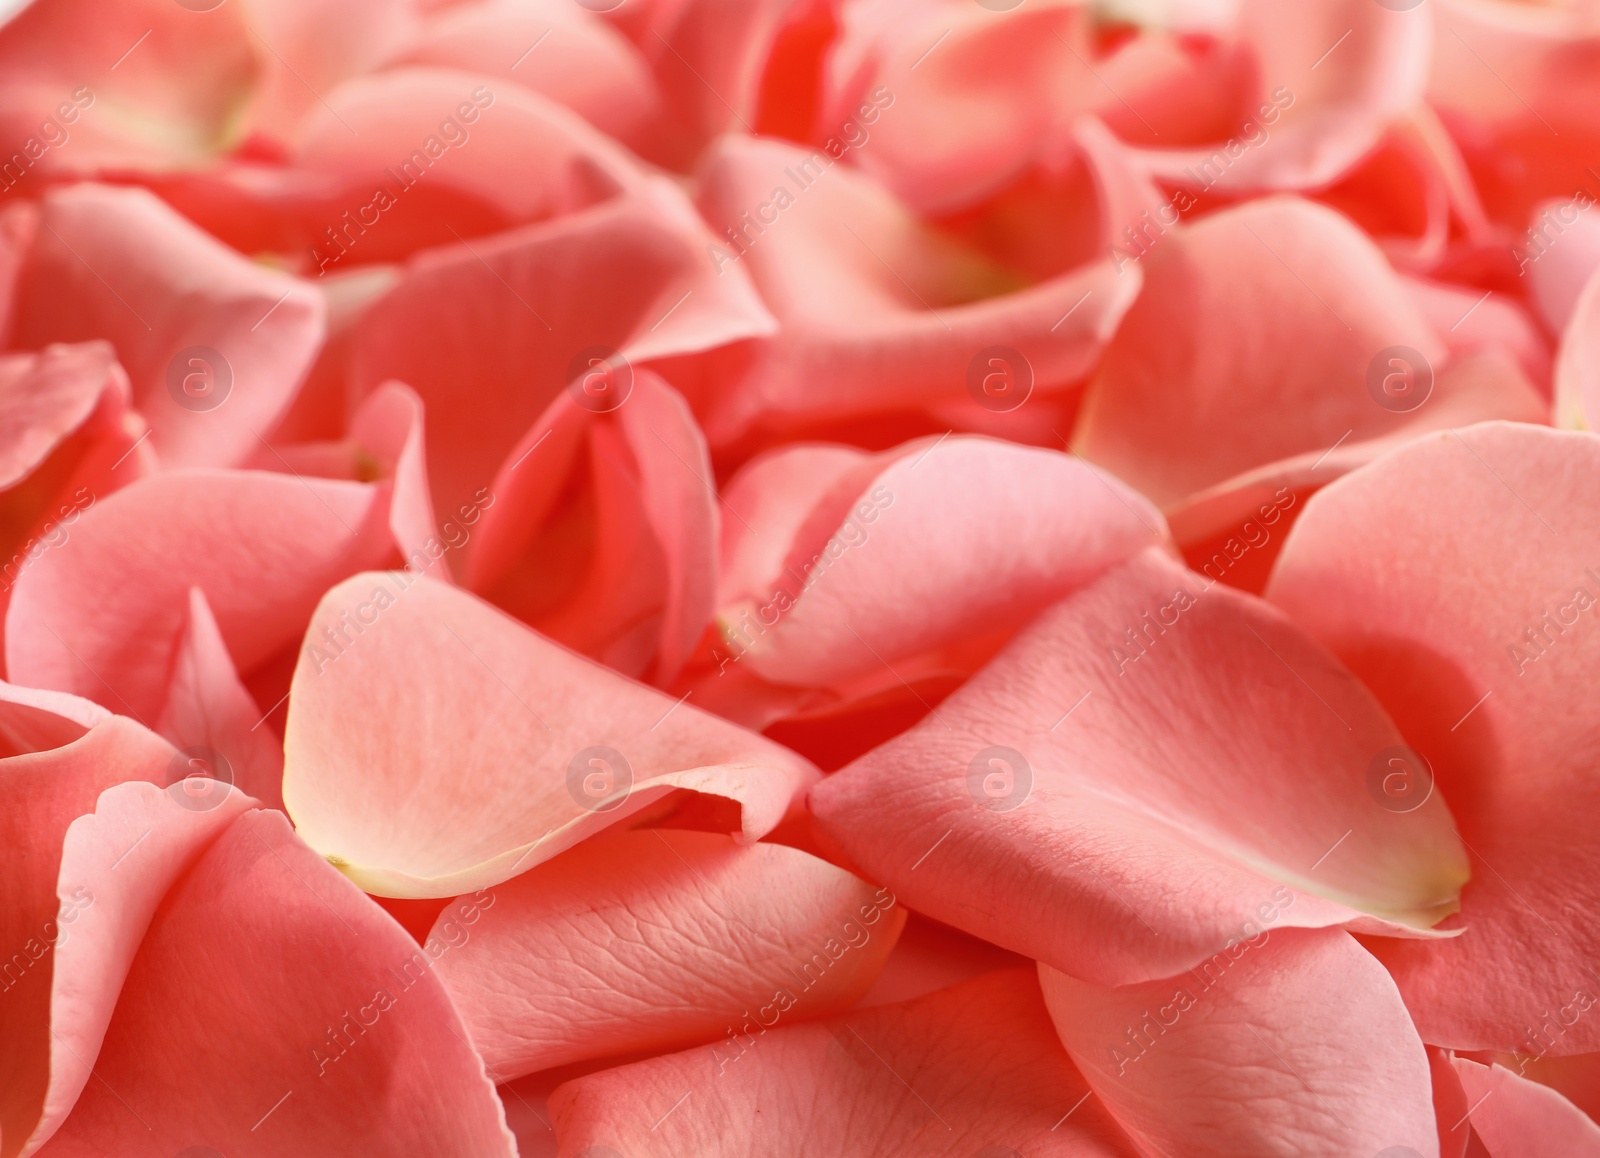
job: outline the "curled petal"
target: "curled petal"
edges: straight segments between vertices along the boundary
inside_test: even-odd
[[[286,741],[284,799],[303,837],[370,892],[393,897],[445,897],[495,884],[544,861],[678,788],[731,799],[740,805],[742,839],[755,841],[775,827],[817,774],[808,763],[774,744],[616,675],[539,636],[470,595],[415,575],[392,573],[357,576],[331,589],[314,615],[294,677]]]
[[[51,1143],[50,1155],[83,1156],[134,1152],[140,1147],[171,1154],[198,1143],[225,1153],[310,1153],[322,1150],[383,1156],[426,1152],[510,1157],[515,1151],[494,1091],[424,953],[388,916],[297,839],[279,812],[245,811],[172,883],[130,965],[94,1067],[96,1075]],[[217,1064],[195,1067],[191,1059],[202,1054]]]
[[[132,382],[135,406],[151,421],[152,443],[169,466],[228,466],[245,461],[288,408],[323,338],[325,309],[320,293],[308,284],[252,263],[204,233],[144,189],[77,184],[52,192],[45,200],[40,232],[24,274],[12,344],[35,349],[56,342],[109,339]]]

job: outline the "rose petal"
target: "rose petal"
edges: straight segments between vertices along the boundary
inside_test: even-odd
[[[1261,601],[1197,578],[1152,549],[1112,570],[1035,620],[998,657],[915,727],[812,789],[810,803],[820,826],[853,863],[922,912],[1097,984],[1123,984],[1173,975],[1270,926],[1348,926],[1415,935],[1452,910],[1467,867],[1445,806],[1436,799],[1405,815],[1387,810],[1369,788],[1373,760],[1401,743],[1399,735],[1365,688],[1329,655]]]
[[[758,1153],[776,1158],[824,1153],[849,1158],[883,1155],[957,1155],[1025,1153],[1079,1158],[1111,1158],[1136,1153],[1090,1093],[1051,1030],[1036,980],[1025,970],[994,972],[923,998],[835,1018],[821,1025],[783,1025],[716,1045],[629,1065],[569,1082],[555,1090],[550,1106],[562,1156],[593,1152],[697,1154],[709,1158]]]
[[[129,0],[110,9],[89,0],[33,0],[0,28],[0,136],[29,158],[24,173],[92,172],[103,169],[161,170],[202,164],[237,139],[241,111],[259,74],[258,56],[239,5],[220,5],[207,13],[169,0]]]
[[[1561,340],[1555,375],[1555,409],[1557,422],[1566,428],[1588,430],[1600,426],[1600,270],[1596,270],[1579,297]]]
[[[1186,973],[1161,981],[1110,990],[1086,984],[1044,965],[1039,966],[1045,1001],[1063,1043],[1095,1092],[1144,1153],[1162,1158],[1230,1158],[1242,1154],[1306,1158],[1393,1153],[1438,1154],[1428,1059],[1393,984],[1380,965],[1349,936],[1337,931],[1285,931],[1256,945],[1244,944],[1221,975]]]
[[[314,171],[333,174],[359,194],[362,208],[333,225],[333,241],[319,239],[319,248],[330,263],[344,250],[358,257],[372,248],[365,235],[392,232],[391,213],[405,214],[417,196],[436,197],[442,187],[491,207],[508,224],[529,223],[577,211],[613,196],[640,180],[636,164],[620,147],[565,108],[521,86],[477,73],[432,67],[405,67],[354,79],[332,93],[327,107],[316,109],[299,132],[295,161]],[[454,241],[448,218],[434,231],[442,243]],[[387,192],[387,200],[375,195],[374,188]]]
[[[1072,118],[1105,93],[1093,73],[1089,12],[1086,6],[1061,0],[1025,5],[979,5],[952,0],[882,0],[845,6],[842,33],[832,55],[821,123],[827,136],[899,198],[924,215],[959,210],[996,193],[1060,149]]]
[[[286,743],[285,800],[302,836],[371,893],[402,897],[450,896],[498,883],[551,857],[679,787],[738,801],[743,839],[754,840],[771,831],[817,774],[809,764],[776,745],[605,670],[528,630],[474,597],[422,577],[394,573],[357,576],[327,593],[312,621],[294,678]]]
[[[1027,400],[1022,378],[1040,395],[1062,394],[1087,373],[1140,288],[1137,269],[1119,277],[1110,260],[1098,260],[1028,288],[1019,288],[1016,276],[925,226],[885,189],[822,152],[768,140],[727,136],[717,143],[704,165],[700,209],[726,240],[713,248],[717,269],[747,269],[784,330],[760,349],[754,364],[708,415],[705,428],[714,446],[733,441],[757,425],[793,432],[794,427],[966,399],[997,355],[1023,395],[1018,403],[991,391],[984,400],[1013,409]],[[1097,169],[1104,203],[1102,229],[1109,238],[1126,209],[1116,175]]]
[[[283,752],[276,733],[267,726],[258,705],[241,682],[203,591],[195,586],[189,592],[188,621],[175,653],[167,698],[155,729],[180,749],[198,759],[197,771],[236,786],[240,791],[269,806],[280,807]]]
[[[660,116],[661,95],[645,58],[623,35],[585,9],[557,0],[491,0],[479,3],[456,4],[429,16],[424,33],[396,62],[440,66],[505,78],[573,110],[602,132],[640,151],[650,145],[650,131]]]
[[[1160,515],[1137,493],[1070,456],[970,435],[914,443],[877,456],[859,456],[799,522],[783,500],[762,498],[760,487],[788,484],[787,457],[809,465],[819,454],[807,449],[778,451],[759,461],[749,483],[737,477],[730,486],[729,508],[740,515],[726,550],[732,556],[763,552],[762,573],[746,561],[740,581],[750,593],[744,600],[719,607],[724,652],[717,674],[705,678],[707,700],[762,726],[782,712],[750,688],[727,700],[722,677],[729,659],[770,684],[829,692],[822,700],[842,703],[894,689],[926,667],[972,670],[1032,615],[1165,535]],[[961,661],[946,651],[977,640],[993,640]],[[779,522],[759,522],[762,510],[772,510]],[[740,537],[763,545],[743,548]]]
[[[740,271],[718,278],[706,250],[708,237],[680,192],[657,178],[640,190],[543,225],[534,225],[414,259],[395,289],[366,313],[356,340],[354,380],[362,393],[393,377],[415,388],[429,411],[428,470],[438,511],[455,511],[486,485],[555,396],[597,357],[615,366],[642,366],[652,359],[693,354],[770,332],[774,323]],[[462,396],[460,382],[473,381],[471,395]]]
[[[154,475],[101,500],[79,517],[66,542],[38,557],[18,579],[6,620],[7,671],[14,681],[81,694],[141,720],[155,721],[168,697],[169,681],[190,612],[190,590],[202,589],[238,672],[247,678],[300,636],[314,606],[326,586],[355,571],[392,560],[396,549],[386,526],[386,487],[248,471],[183,471]]]
[[[32,349],[63,341],[110,340],[132,381],[135,404],[151,421],[153,441],[164,463],[174,466],[234,465],[252,454],[290,403],[323,337],[325,308],[318,292],[304,283],[252,263],[200,231],[144,189],[79,184],[54,191],[45,200],[40,234],[23,279],[13,344]]]
[[[1577,1158],[1592,1158],[1600,1153],[1600,1126],[1556,1091],[1526,1079],[1498,1065],[1486,1066],[1461,1057],[1453,1061],[1467,1099],[1472,1103],[1471,1115],[1472,1130],[1483,1139],[1494,1158],[1537,1158],[1557,1154]]]
[[[305,115],[322,109],[322,97],[345,79],[367,72],[421,32],[419,0],[359,0],[333,5],[307,0],[246,0],[251,36],[259,47],[263,73],[249,111],[249,130],[276,141],[287,141]]]
[[[164,741],[127,719],[109,716],[79,700],[0,685],[0,717],[6,742],[0,773],[8,805],[0,813],[0,881],[4,881],[5,903],[0,906],[0,934],[10,951],[0,974],[5,1000],[0,1003],[0,1030],[9,1045],[0,1060],[0,1124],[7,1156],[19,1153],[47,1112],[46,1097],[52,1086],[52,982],[56,962],[51,953],[61,939],[68,898],[57,893],[63,841],[74,818],[94,810],[96,797],[105,789],[129,779],[164,779],[173,751]],[[83,899],[73,898],[74,916]],[[58,1106],[50,1114],[59,1122]]]
[[[664,684],[676,675],[713,616],[719,515],[711,464],[702,434],[682,396],[651,371],[640,369],[630,373],[630,391],[615,408],[595,411],[570,392],[559,393],[505,461],[488,493],[494,497],[468,550],[468,585],[552,638],[632,676]],[[587,487],[575,476],[586,467],[590,476]]]
[[[1151,172],[1169,183],[1235,192],[1314,189],[1336,180],[1370,152],[1390,126],[1419,102],[1426,86],[1434,34],[1429,12],[1399,9],[1366,0],[1313,0],[1288,8],[1269,0],[1242,0],[1234,33],[1256,64],[1255,94],[1240,112],[1240,128],[1215,147],[1145,149],[1142,154]]]
[[[1600,862],[1584,832],[1600,796],[1590,772],[1596,745],[1579,697],[1600,644],[1579,604],[1592,606],[1599,591],[1600,525],[1591,496],[1600,481],[1600,437],[1493,423],[1427,437],[1332,485],[1310,501],[1280,558],[1267,595],[1363,678],[1431,769],[1431,778],[1409,761],[1400,771],[1448,802],[1473,861],[1473,879],[1461,895],[1462,937],[1445,942],[1372,944],[1392,971],[1425,1039],[1450,1048],[1518,1050],[1537,1022],[1597,991],[1593,963],[1600,955]],[[1583,1018],[1549,1051],[1560,1055],[1600,1049],[1600,1019]]]
[[[384,1155],[431,1153],[513,1155],[500,1107],[443,989],[428,970],[426,957],[393,921],[297,839],[279,813],[252,811],[237,818],[168,892],[133,960],[94,1069],[99,1081],[88,1086],[47,1152],[53,1156],[101,1155],[142,1149],[167,1154],[198,1144],[228,1153],[308,1153],[322,1151]]]
[[[720,834],[655,829],[601,836],[494,889],[450,904],[434,927],[433,937],[454,947],[439,960],[439,974],[497,1082],[575,1061],[633,1052],[677,1049],[730,1035],[741,1022],[809,1019],[846,1010],[870,987],[906,920],[893,897],[805,852],[775,844],[740,845]]]
[[[181,786],[161,787],[136,780],[103,791],[93,811],[75,819],[64,836],[57,894],[61,903],[61,937],[56,941],[50,998],[49,1037],[38,1042],[42,1065],[48,1065],[49,1084],[38,1125],[24,1142],[22,1154],[31,1153],[56,1132],[85,1088],[131,962],[166,891],[220,832],[254,803],[244,794],[223,788],[183,796]],[[168,771],[160,763],[170,750],[152,746],[151,774]]]
[[[1158,238],[1143,259],[1147,286],[1119,330],[1085,399],[1074,448],[1165,506],[1255,466],[1305,452],[1325,452],[1346,434],[1358,440],[1387,432],[1405,418],[1375,401],[1368,388],[1369,373],[1391,347],[1415,349],[1413,371],[1442,364],[1446,350],[1378,249],[1345,218],[1323,207],[1291,198],[1275,198],[1226,210]]]

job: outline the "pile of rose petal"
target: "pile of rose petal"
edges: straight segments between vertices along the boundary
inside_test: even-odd
[[[1600,2],[1572,0],[32,0],[0,29],[0,1158],[298,1158],[303,1155],[810,1158],[1581,1158],[1600,1154],[1600,396]]]

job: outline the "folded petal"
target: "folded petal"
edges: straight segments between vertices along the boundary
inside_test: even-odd
[[[562,1155],[620,1153],[690,1153],[711,1158],[758,1153],[776,1158],[824,1153],[849,1158],[883,1155],[949,1156],[1033,1154],[1078,1158],[1111,1158],[1136,1152],[1109,1118],[1051,1032],[1037,983],[1027,970],[994,972],[919,999],[834,1018],[822,1024],[761,1028],[715,1045],[597,1073],[557,1087],[550,1103]]]
[[[970,672],[1031,616],[1130,556],[1165,539],[1160,515],[1137,493],[1069,455],[979,437],[959,435],[914,443],[877,455],[805,447],[775,451],[752,463],[729,487],[730,524],[723,549],[739,588],[717,610],[723,638],[717,673],[704,678],[706,701],[762,727],[780,714],[793,693],[767,697],[723,678],[730,661],[770,685],[811,691],[812,708],[829,707],[904,687],[904,681],[930,670]],[[804,510],[790,482],[792,467],[817,470],[817,478],[833,480]],[[849,468],[829,472],[829,456]],[[768,487],[783,487],[782,497],[764,495]]]
[[[1145,149],[1144,160],[1153,174],[1170,183],[1230,192],[1315,189],[1339,178],[1374,149],[1388,128],[1420,102],[1426,85],[1434,35],[1430,12],[1361,0],[1313,0],[1290,8],[1268,0],[1244,0],[1237,12],[1234,35],[1254,63],[1254,90],[1242,103],[1235,132],[1213,146]]]
[[[132,961],[96,1063],[98,1081],[89,1085],[46,1152],[53,1157],[135,1152],[174,1153],[195,1146],[236,1153],[514,1154],[498,1101],[426,956],[387,915],[296,838],[280,813],[252,811],[238,817],[168,891]]]
[[[619,383],[627,393],[597,400],[579,391],[559,393],[507,458],[488,492],[493,498],[469,547],[466,584],[550,637],[631,676],[664,685],[676,675],[713,616],[719,511],[707,446],[685,400],[653,371],[628,369]]]
[[[919,911],[1096,984],[1123,984],[1170,976],[1270,927],[1343,925],[1416,935],[1454,909],[1467,866],[1447,809],[1435,798],[1404,815],[1387,809],[1371,788],[1374,761],[1402,751],[1400,736],[1371,695],[1346,669],[1265,603],[1220,585],[1210,586],[1152,549],[1119,566],[1038,617],[990,663],[921,723],[813,788],[809,801],[822,831],[852,862]]]
[[[199,166],[237,140],[241,112],[260,73],[258,55],[239,5],[218,5],[202,13],[200,3],[178,4],[165,0],[130,0],[110,10],[89,0],[33,0],[0,27],[0,135],[23,159],[4,177],[7,185],[30,173],[93,172],[105,169],[161,170]]]
[[[187,623],[174,658],[167,698],[156,725],[157,731],[181,750],[193,755],[212,778],[231,784],[245,794],[270,806],[280,806],[283,753],[277,734],[268,727],[259,706],[241,682],[202,588],[192,587],[189,594]]]
[[[190,589],[202,590],[236,669],[248,682],[298,640],[322,591],[350,573],[392,561],[398,553],[387,526],[388,487],[253,471],[178,471],[156,474],[97,502],[79,516],[65,542],[35,558],[17,581],[6,621],[7,672],[14,681],[76,693],[154,725],[168,700],[174,668],[191,615]],[[271,704],[286,690],[274,678],[272,698],[257,701]]]
[[[1538,1158],[1556,1154],[1590,1158],[1600,1154],[1600,1126],[1557,1092],[1498,1065],[1487,1066],[1464,1058],[1456,1058],[1453,1063],[1471,1109],[1470,1118],[1473,1131],[1481,1138],[1492,1158]]]
[[[759,348],[748,372],[721,394],[705,423],[713,446],[732,441],[756,426],[791,434],[799,427],[974,398],[991,411],[1014,410],[1032,394],[1060,396],[1087,374],[1140,287],[1137,268],[1120,275],[1095,239],[1096,258],[1025,289],[1017,275],[917,220],[892,194],[824,149],[808,150],[773,140],[729,136],[716,143],[705,163],[698,204],[723,241],[713,248],[717,269],[747,269],[784,330]],[[1098,232],[1115,237],[1128,198],[1112,190],[1117,175],[1096,169],[1102,203]]]
[[[1588,672],[1600,658],[1600,636],[1587,629],[1600,593],[1600,518],[1592,498],[1600,479],[1600,436],[1493,423],[1428,436],[1329,486],[1310,501],[1286,544],[1268,589],[1268,597],[1352,668],[1384,705],[1416,753],[1395,769],[1408,802],[1424,792],[1448,802],[1473,863],[1473,879],[1461,894],[1461,937],[1427,944],[1373,941],[1372,948],[1391,969],[1426,1041],[1449,1048],[1547,1052],[1524,1043],[1550,1014],[1595,1000],[1600,952],[1600,857],[1585,834],[1600,801],[1592,774],[1597,744],[1582,697]],[[1577,1018],[1548,1052],[1561,1055],[1600,1050],[1600,1018]]]
[[[170,749],[152,747],[152,771],[168,771],[166,787],[138,780],[112,786],[102,793],[93,810],[71,822],[61,849],[57,892],[61,905],[50,996],[49,1035],[36,1043],[41,1065],[48,1066],[49,1085],[39,1123],[23,1147],[24,1155],[38,1148],[60,1127],[86,1086],[131,962],[167,889],[234,819],[254,803],[242,793],[211,784],[196,788],[188,779],[172,780],[172,765],[160,766]]]
[[[499,1082],[582,1059],[681,1048],[784,1021],[808,1020],[846,1010],[871,986],[906,921],[893,896],[801,850],[764,842],[742,847],[722,834],[654,829],[601,836],[494,889],[447,905],[431,935],[456,947],[439,959],[439,973],[471,1034],[474,1045]]]
[[[488,483],[557,394],[599,362],[622,371],[658,359],[695,354],[771,332],[774,323],[740,270],[720,277],[707,252],[708,236],[681,193],[662,179],[652,179],[640,189],[562,218],[413,258],[397,286],[364,315],[355,341],[353,378],[360,394],[394,377],[414,388],[429,411],[428,472],[438,511],[455,511]],[[466,395],[459,385],[468,379],[475,385]]]
[[[54,342],[109,340],[132,381],[135,405],[151,421],[153,442],[164,463],[174,466],[234,465],[254,453],[290,403],[323,337],[325,308],[319,293],[307,284],[248,261],[199,230],[144,189],[76,184],[53,192],[46,198],[39,236],[21,283],[18,316],[10,338],[14,346],[37,349]]]
[[[731,799],[740,805],[742,839],[754,841],[774,828],[817,774],[806,761],[752,734],[614,674],[554,644],[468,594],[411,574],[359,575],[330,590],[314,615],[294,677],[286,741],[284,799],[303,837],[369,892],[398,897],[451,896],[505,881],[679,788]]]
[[[1293,931],[1244,943],[1223,972],[1185,973],[1160,981],[1112,989],[1092,986],[1041,964],[1040,975],[1047,1007],[1064,1044],[1095,1093],[1145,1154],[1165,1158],[1228,1158],[1242,1154],[1304,1158],[1361,1154],[1438,1156],[1429,1061],[1392,982],[1378,963],[1342,931]]]
[[[14,313],[17,280],[38,228],[39,213],[36,205],[29,202],[19,201],[6,206],[0,213],[0,348],[6,347]]]
[[[107,788],[133,778],[165,782],[173,752],[167,743],[130,720],[109,715],[78,699],[0,685],[0,787],[7,805],[0,813],[0,881],[4,882],[4,904],[0,906],[0,929],[9,952],[0,969],[0,1029],[9,1045],[0,1059],[0,1153],[18,1155],[46,1113],[46,1096],[52,1085],[52,982],[58,960],[53,952],[84,907],[93,904],[93,894],[57,895],[58,875],[63,863],[63,842],[74,819],[94,810],[96,798]]]

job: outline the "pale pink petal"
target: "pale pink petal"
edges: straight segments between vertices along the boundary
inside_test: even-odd
[[[1217,965],[1140,985],[1111,989],[1089,985],[1041,964],[1040,973],[1046,1004],[1067,1051],[1111,1113],[1150,1158],[1230,1158],[1245,1154],[1276,1158],[1341,1158],[1351,1155],[1416,1155],[1435,1158],[1439,1152],[1428,1058],[1390,977],[1350,936],[1338,931],[1283,931],[1240,946]]]
[[[450,896],[507,880],[679,788],[726,798],[739,804],[741,839],[756,840],[774,828],[817,774],[808,763],[778,746],[576,656],[466,593],[408,573],[358,575],[329,591],[313,618],[294,678],[286,740],[285,801],[303,837],[371,893],[403,897]]]
[[[822,830],[855,866],[921,912],[1097,984],[1124,984],[1172,975],[1271,927],[1340,925],[1417,936],[1455,908],[1467,865],[1447,809],[1435,798],[1406,815],[1388,810],[1370,788],[1374,763],[1403,742],[1367,689],[1329,655],[1263,602],[1220,585],[1207,585],[1152,549],[1109,572],[1038,617],[988,665],[916,726],[813,788],[809,802]]]
[[[47,196],[38,240],[23,277],[18,315],[10,340],[17,346],[36,349],[54,342],[108,339],[132,381],[135,404],[153,426],[152,440],[164,463],[174,466],[234,465],[254,453],[291,401],[323,337],[325,308],[317,289],[249,261],[199,230],[145,190],[76,184]]]
[[[1426,1041],[1451,1048],[1576,1054],[1600,1049],[1600,1020],[1572,1012],[1594,1000],[1600,951],[1600,859],[1587,833],[1600,798],[1591,770],[1597,749],[1582,691],[1600,652],[1600,636],[1588,630],[1600,590],[1600,517],[1592,498],[1600,481],[1600,436],[1493,422],[1428,436],[1335,483],[1310,500],[1280,557],[1267,595],[1363,678],[1421,758],[1403,760],[1398,782],[1449,804],[1471,857],[1473,878],[1461,894],[1460,937],[1427,944],[1373,940],[1371,947],[1391,969]],[[1552,1014],[1572,1023],[1548,1050],[1534,1043],[1535,1026]]]
[[[1092,1095],[1053,1032],[1032,971],[1008,969],[912,1001],[866,1010],[814,1025],[759,1027],[718,1044],[597,1073],[557,1087],[550,1106],[562,1158],[588,1153],[689,1154],[712,1158],[754,1154],[782,1158],[819,1154],[857,1158],[1031,1154],[1056,1158],[1130,1158],[1136,1152]]]
[[[443,552],[455,544],[453,534],[440,541],[428,482],[424,434],[424,406],[413,390],[399,382],[388,382],[366,398],[351,422],[351,439],[362,454],[392,480],[389,504],[389,529],[409,569],[449,582],[450,570]],[[446,512],[445,527],[460,529],[454,521],[457,512]]]
[[[298,840],[278,812],[250,811],[237,818],[166,892],[133,959],[95,1065],[96,1076],[43,1154],[58,1158],[110,1154],[175,1154],[196,1145],[231,1154],[360,1153],[364,1155],[466,1154],[511,1156],[515,1151],[499,1103],[424,952],[373,903]]]
[[[499,1082],[574,1061],[642,1051],[658,1052],[726,1038],[744,1023],[809,1020],[851,1007],[874,981],[906,920],[892,895],[800,850],[763,842],[742,847],[722,834],[654,829],[601,836],[496,888],[460,898],[444,909],[431,936],[454,947],[439,962],[439,973],[487,1066]]]

